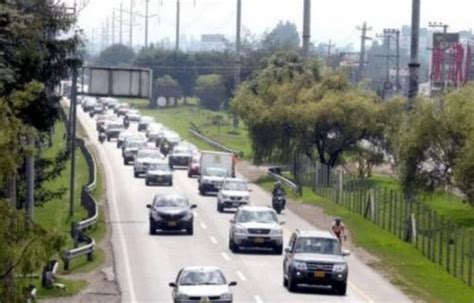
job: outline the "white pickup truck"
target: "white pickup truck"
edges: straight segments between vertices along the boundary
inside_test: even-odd
[[[235,165],[235,156],[231,153],[207,151],[202,151],[200,161],[200,169],[201,173],[198,179],[199,189],[200,194],[204,195],[208,192],[218,192],[222,186],[224,179],[230,177],[235,177],[234,163]]]

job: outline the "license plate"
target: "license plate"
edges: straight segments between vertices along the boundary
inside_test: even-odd
[[[324,278],[325,276],[325,272],[321,271],[318,271],[314,272],[314,277],[319,278]]]
[[[239,207],[240,205],[240,203],[232,203],[232,206],[235,207]]]
[[[177,226],[177,222],[173,221],[169,222],[168,221],[168,226],[171,227],[176,227]]]
[[[264,243],[264,239],[262,238],[257,238],[253,241],[255,241],[255,243]]]

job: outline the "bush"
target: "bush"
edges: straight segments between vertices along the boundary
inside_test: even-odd
[[[222,75],[212,74],[198,77],[196,81],[195,94],[200,100],[200,105],[207,109],[213,110],[217,110],[221,109],[223,104],[226,97],[226,91]]]

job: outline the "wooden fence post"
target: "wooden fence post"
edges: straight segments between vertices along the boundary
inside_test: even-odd
[[[442,217],[440,218],[439,231],[440,234],[439,239],[439,253],[438,258],[439,265],[442,265],[443,255],[443,221],[444,221]]]

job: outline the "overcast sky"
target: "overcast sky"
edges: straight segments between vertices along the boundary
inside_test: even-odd
[[[398,28],[404,24],[410,24],[411,16],[411,0],[312,0],[312,7],[311,40],[316,43],[325,42],[331,39],[339,46],[344,46],[354,41],[357,47],[359,34],[355,27],[365,21],[373,27],[372,36],[386,28]],[[181,34],[198,39],[201,34],[212,33],[221,33],[232,39],[235,37],[236,0],[181,0]],[[303,0],[242,0],[242,26],[255,34],[259,35],[275,26],[279,20],[289,20],[296,23],[300,32],[302,27]],[[450,30],[455,31],[463,29],[470,30],[473,26],[474,0],[422,0],[421,26],[426,27],[429,21],[440,21],[450,25]],[[101,30],[108,17],[111,27],[112,21],[112,11],[116,8],[116,40],[118,40],[118,25],[120,0],[89,0],[89,4],[81,11],[79,22],[89,38],[94,29],[95,43],[99,44]],[[150,29],[149,38],[150,42],[156,41],[167,38],[174,42],[176,18],[176,0],[150,0],[150,14],[160,15],[150,20]],[[134,44],[144,44],[144,18],[136,17],[136,26],[134,30]],[[124,13],[124,43],[128,43],[128,31],[129,16]],[[132,0],[135,4],[135,10],[144,14],[145,0]],[[123,0],[123,8],[128,11],[130,7],[130,0]]]

